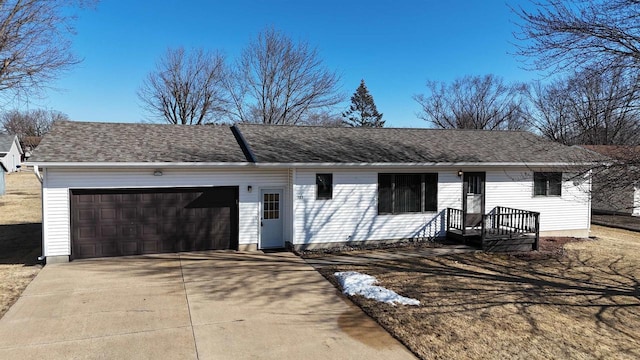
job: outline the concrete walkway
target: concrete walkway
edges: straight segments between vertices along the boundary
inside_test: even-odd
[[[319,269],[327,266],[368,264],[383,261],[395,260],[400,261],[413,258],[420,258],[440,256],[464,253],[480,251],[477,248],[470,246],[459,244],[449,244],[438,247],[410,248],[399,247],[382,250],[348,251],[339,253],[319,255],[316,257],[309,257],[305,259],[307,263],[317,269]]]
[[[415,359],[411,353],[359,309],[340,296],[334,287],[302,260],[289,253],[263,254],[259,253],[205,252],[82,261],[46,266],[28,287],[22,296],[0,321],[0,359],[13,359],[262,359]]]

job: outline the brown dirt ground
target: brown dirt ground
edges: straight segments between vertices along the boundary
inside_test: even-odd
[[[22,172],[6,174],[6,194],[0,197],[0,317],[2,317],[40,270],[41,266],[37,264],[37,257],[41,255],[41,185],[31,170],[23,170]]]
[[[592,226],[593,240],[572,241],[568,238],[555,238],[543,242],[541,255],[528,256],[484,253],[480,252],[429,258],[408,258],[402,261],[383,261],[369,264],[332,266],[319,270],[335,284],[334,271],[352,270],[363,272],[377,277],[380,284],[403,295],[419,299],[422,305],[415,307],[383,304],[357,296],[351,299],[422,359],[640,359],[640,234],[624,230]]]

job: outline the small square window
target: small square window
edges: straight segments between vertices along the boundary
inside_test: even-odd
[[[561,196],[562,182],[562,172],[534,172],[534,196]]]
[[[318,200],[325,200],[332,199],[332,189],[333,185],[332,174],[316,174],[317,199]]]

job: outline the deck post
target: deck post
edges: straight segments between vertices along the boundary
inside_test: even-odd
[[[486,225],[485,224],[487,220],[487,216],[488,215],[482,214],[481,229],[481,245],[484,250],[485,233],[485,229]]]
[[[462,232],[463,237],[466,233],[466,212],[464,209],[462,212],[462,231]]]
[[[451,216],[451,209],[449,208],[447,208],[446,215],[447,218],[446,223],[446,228],[447,234],[450,230]]]
[[[539,226],[540,223],[539,218],[540,214],[539,213],[535,213],[534,218],[535,216],[535,226],[536,230],[535,235],[534,250],[537,251],[539,250],[539,235],[540,231]]]

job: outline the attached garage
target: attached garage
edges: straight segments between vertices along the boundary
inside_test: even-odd
[[[238,249],[238,187],[224,186],[219,187],[127,189],[70,189],[71,217],[71,259],[206,250]]]

